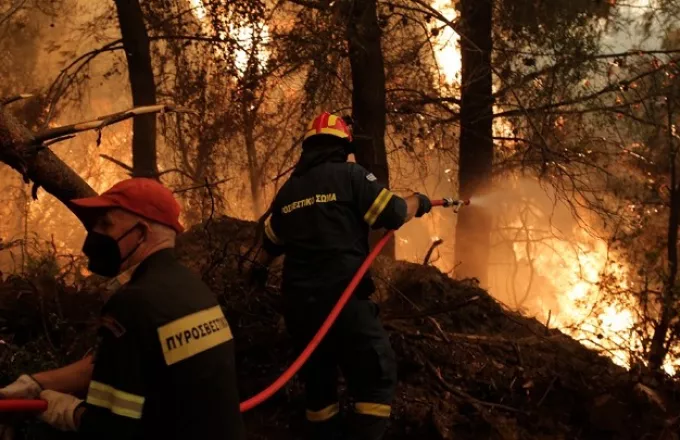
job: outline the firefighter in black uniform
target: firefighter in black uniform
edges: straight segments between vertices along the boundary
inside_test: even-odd
[[[285,319],[288,330],[299,350],[308,344],[369,252],[369,228],[397,229],[413,217],[419,217],[430,211],[432,206],[428,197],[418,194],[402,199],[378,183],[373,175],[357,164],[346,161],[352,152],[351,133],[343,118],[325,112],[311,122],[304,137],[302,155],[292,175],[275,197],[270,214],[265,221],[263,250],[252,270],[252,283],[263,284],[267,276],[267,268],[274,258],[285,253],[282,288],[285,304]],[[378,440],[383,437],[390,414],[396,383],[396,361],[388,336],[378,318],[378,307],[369,298],[375,289],[370,275],[366,275],[325,339],[301,371],[307,398],[307,415],[312,439]],[[347,423],[342,424],[337,389],[337,372],[338,366],[346,379],[349,393],[353,400],[353,410]]]
[[[72,201],[88,227],[88,235],[83,248],[92,271],[111,278],[126,270],[134,270],[129,282],[111,296],[102,311],[100,340],[92,357],[60,370],[22,376],[14,383],[0,391],[5,398],[41,398],[48,401],[48,410],[40,417],[59,430],[77,431],[86,439],[171,439],[216,438],[227,440],[243,440],[245,436],[239,408],[232,333],[215,296],[198,276],[180,264],[173,255],[175,236],[183,230],[178,220],[180,209],[171,192],[152,179],[134,178],[119,183],[100,196]],[[71,394],[85,394],[84,402]]]

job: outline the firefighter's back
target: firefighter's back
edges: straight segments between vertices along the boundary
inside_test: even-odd
[[[144,346],[149,347],[143,354],[142,364],[144,381],[148,388],[142,419],[145,438],[219,438],[227,440],[246,438],[240,416],[232,334],[215,296],[198,276],[176,261],[171,251],[164,251],[158,255],[154,255],[143,268],[139,269],[129,284],[130,295],[138,295],[136,301],[144,311],[148,322],[142,335]]]
[[[286,248],[283,287],[298,289],[338,286],[344,286],[361,264],[368,252],[368,235],[369,227],[358,210],[352,185],[352,176],[357,170],[358,165],[345,162],[325,162],[314,167],[301,176],[293,176],[286,183],[276,197],[274,208],[278,213],[277,228],[285,236]]]

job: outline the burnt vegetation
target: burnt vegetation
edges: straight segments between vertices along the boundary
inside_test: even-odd
[[[181,240],[179,254],[218,294],[236,336],[242,398],[251,396],[275,379],[293,357],[281,320],[277,277],[263,294],[250,291],[242,276],[256,240],[255,225],[296,161],[304,123],[322,108],[352,117],[359,162],[397,192],[421,191],[437,197],[458,194],[474,202],[458,219],[444,212],[405,230],[377,264],[377,295],[399,359],[400,387],[389,439],[677,439],[680,425],[676,368],[680,365],[680,307],[678,279],[680,67],[679,1],[421,0],[237,0],[59,1],[0,0],[0,195],[0,370],[5,383],[22,372],[53,367],[81,357],[91,346],[93,320],[109,292],[106,282],[86,275],[79,251],[84,231],[68,207],[72,198],[92,194],[129,175],[156,177],[173,189],[184,208],[184,223],[194,226]],[[295,381],[246,418],[253,438],[298,439],[304,414],[300,385]],[[56,438],[37,424],[26,429],[26,438]]]

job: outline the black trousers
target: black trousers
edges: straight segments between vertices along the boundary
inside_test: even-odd
[[[388,336],[378,317],[378,306],[371,301],[353,298],[348,303],[331,330],[301,371],[301,377],[305,386],[307,410],[311,440],[328,440],[343,439],[360,440],[379,440],[383,438],[389,418],[397,380],[396,361]],[[298,350],[304,349],[328,315],[335,302],[318,300],[319,291],[315,295],[291,297],[287,294],[285,318],[287,327]],[[338,370],[344,375],[353,405],[353,411],[348,415],[346,424],[341,418],[338,394]]]

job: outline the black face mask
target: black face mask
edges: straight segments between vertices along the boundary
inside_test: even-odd
[[[138,223],[117,239],[111,237],[94,231],[90,231],[87,236],[83,246],[83,252],[89,259],[88,269],[92,272],[102,276],[111,278],[117,276],[120,272],[122,264],[133,254],[134,254],[141,244],[141,242],[136,245],[126,256],[122,256],[118,244],[122,240],[139,226]]]

